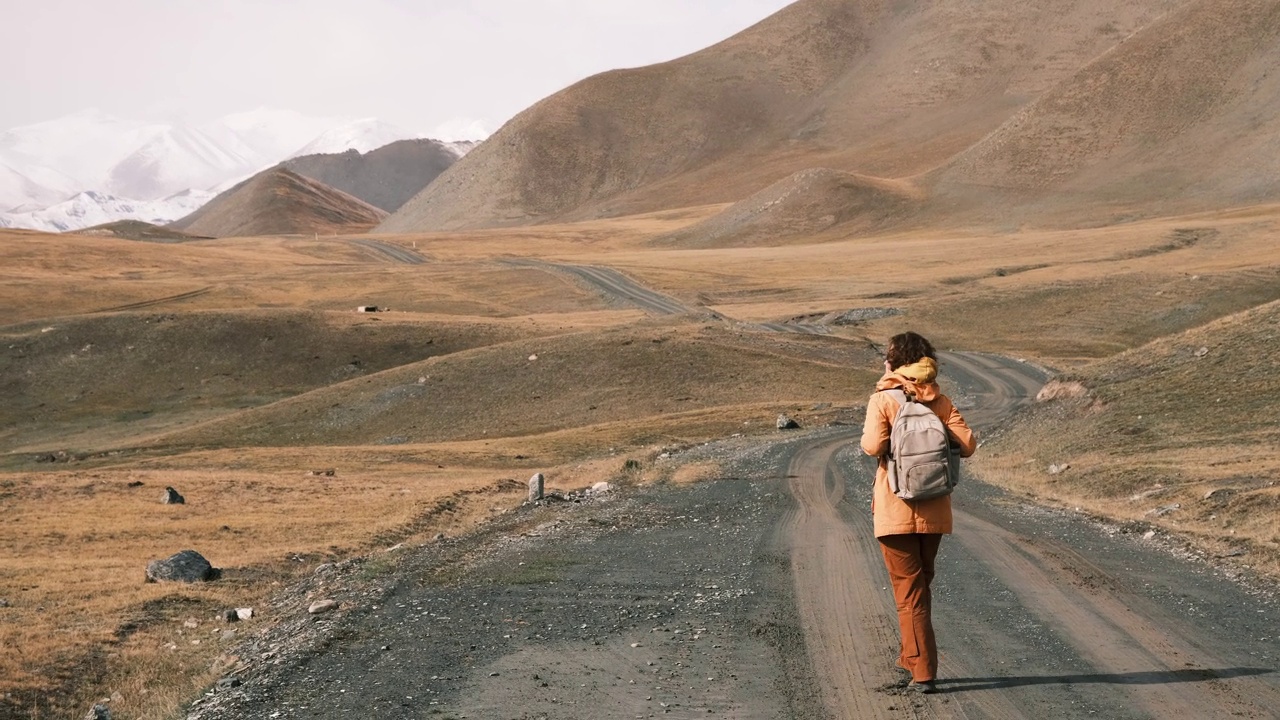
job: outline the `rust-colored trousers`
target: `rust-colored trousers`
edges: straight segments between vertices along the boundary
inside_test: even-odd
[[[937,672],[937,649],[931,618],[931,595],[930,586],[935,573],[935,562],[942,538],[942,534],[904,534],[879,537],[884,561],[890,577],[898,612],[902,643],[898,664],[911,673],[916,682],[935,680]]]

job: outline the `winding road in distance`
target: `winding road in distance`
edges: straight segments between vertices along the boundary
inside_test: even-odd
[[[607,267],[578,265],[529,259],[504,260],[509,266],[528,267],[568,274],[610,298],[627,303],[654,315],[704,314],[719,319],[727,319],[717,313],[704,307],[690,307],[671,297],[645,287],[619,271]],[[773,332],[800,334],[827,334],[827,329],[821,325],[771,322],[767,323],[740,323],[745,326]]]

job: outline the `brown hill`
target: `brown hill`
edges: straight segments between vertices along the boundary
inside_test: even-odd
[[[773,341],[767,336],[710,326],[686,326],[651,329],[633,328],[524,339],[462,351],[333,385],[157,439],[159,445],[222,447],[258,446],[367,445],[473,440],[492,440],[721,408],[816,400],[842,397],[859,382],[868,383],[873,373],[849,369],[850,357],[858,368],[874,368],[875,352],[864,342],[821,336],[789,337],[790,343]],[[673,432],[671,421],[663,421],[664,433]]]
[[[733,205],[713,217],[657,239],[657,243],[691,247],[740,246],[760,244],[779,244],[787,239],[808,237],[838,226],[846,230],[872,230],[900,220],[915,211],[920,204],[920,193],[908,183],[873,178],[822,168],[816,168],[796,173]]]
[[[944,206],[993,208],[1013,201],[1025,205],[1023,213],[1076,216],[1082,209],[1098,220],[1157,212],[1166,214],[1251,204],[1280,197],[1280,156],[1274,150],[1280,134],[1280,3],[1272,0],[1196,0],[1183,5],[1092,62],[1016,114],[1007,123],[926,179]]]
[[[78,235],[102,236],[151,242],[169,243],[205,239],[209,237],[185,233],[174,229],[136,220],[121,220],[69,232]]]
[[[1018,110],[1185,0],[1077,0],[1048,6],[1014,0],[903,3],[874,0],[802,0],[728,40],[684,58],[646,68],[612,71],[585,80],[525,110],[381,225],[380,231],[399,232],[493,226],[627,214],[666,208],[737,201],[805,168],[824,167],[871,177],[899,178],[927,172],[982,139]]]
[[[1064,505],[1079,506],[1121,519],[1160,523],[1177,533],[1207,541],[1219,558],[1248,554],[1248,564],[1258,568],[1280,568],[1280,488],[1274,479],[1280,467],[1280,413],[1273,398],[1280,392],[1280,378],[1273,370],[1273,359],[1280,350],[1280,335],[1266,330],[1280,324],[1280,303],[1272,302],[1104,359],[1046,387],[1037,406],[1004,435],[995,438],[980,461],[984,476],[1058,498]],[[1056,476],[1044,471],[1050,462],[1069,467]]]
[[[287,169],[349,194],[385,211],[394,212],[458,160],[458,154],[442,143],[428,138],[395,142],[364,154],[352,149],[342,153],[309,155],[286,160],[281,165]]]
[[[0,390],[7,400],[0,409],[0,440],[10,449],[32,443],[65,443],[79,449],[111,443],[126,433],[136,434],[223,415],[402,365],[510,339],[520,333],[497,326],[467,322],[372,322],[354,315],[289,310],[264,311],[98,314],[62,319],[53,327],[42,322],[5,327],[0,336],[13,356],[0,365]],[[62,392],[83,402],[50,404],[47,399]]]
[[[386,217],[386,213],[352,196],[283,168],[273,167],[260,173],[224,192],[190,215],[173,223],[169,227],[186,233],[222,237],[321,233],[326,234],[364,232]]]

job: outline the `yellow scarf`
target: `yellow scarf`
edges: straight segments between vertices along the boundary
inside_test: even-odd
[[[918,362],[900,367],[893,372],[920,385],[931,383],[936,379],[938,372],[938,368],[936,363],[932,358],[924,357]]]

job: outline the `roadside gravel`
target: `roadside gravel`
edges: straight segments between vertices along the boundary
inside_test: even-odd
[[[793,603],[787,553],[774,532],[780,517],[793,507],[784,476],[791,443],[767,446],[736,438],[680,452],[668,463],[722,461],[725,477],[695,485],[630,488],[581,501],[522,507],[467,538],[406,550],[378,577],[364,560],[327,567],[283,597],[271,610],[282,619],[271,631],[239,648],[228,665],[227,680],[193,705],[188,718],[299,718],[369,716],[384,718],[557,718],[729,716],[743,718],[822,717]],[[339,611],[308,617],[306,604],[322,595],[342,602]]]

